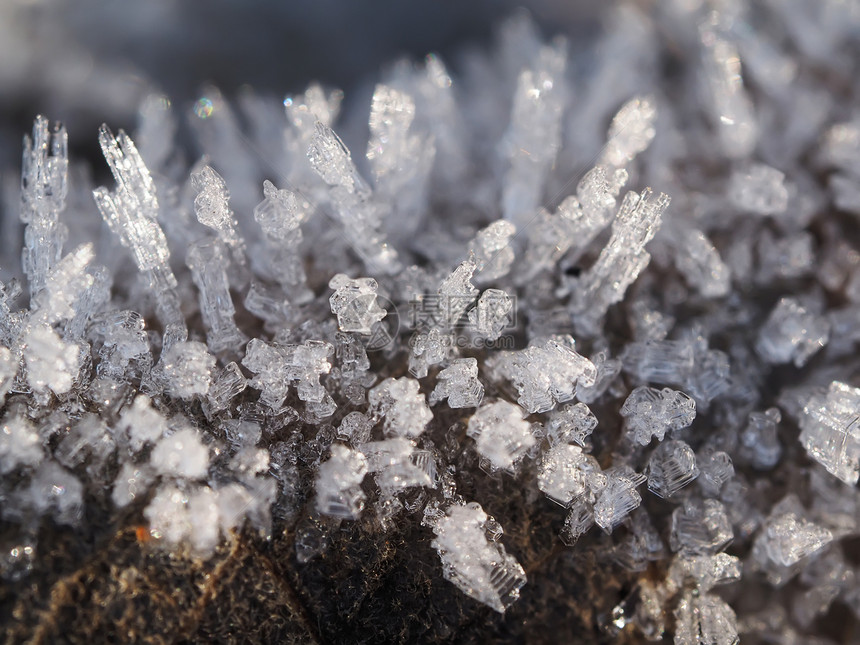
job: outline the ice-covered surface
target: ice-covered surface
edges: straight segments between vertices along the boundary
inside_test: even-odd
[[[860,113],[855,84],[860,12],[851,2],[818,2],[621,2],[606,10],[604,23],[585,39],[544,39],[524,14],[505,21],[491,50],[472,49],[449,68],[436,56],[394,64],[341,107],[342,92],[315,84],[278,102],[246,90],[233,100],[210,87],[190,111],[155,93],[142,103],[137,132],[97,131],[106,166],[92,174],[68,150],[66,129],[38,116],[23,148],[20,189],[4,183],[0,266],[0,615],[23,639],[31,622],[50,635],[75,603],[100,604],[113,626],[127,617],[95,591],[82,600],[77,590],[107,579],[123,589],[163,585],[175,595],[191,584],[203,600],[175,602],[176,624],[198,624],[210,599],[247,570],[266,583],[304,640],[598,642],[673,639],[678,643],[854,642],[860,632],[857,557],[860,456],[860,254],[856,220],[860,207]],[[163,581],[183,566],[214,567],[181,585]],[[139,552],[139,570],[100,560]],[[101,188],[90,179],[105,170],[114,178]],[[117,626],[119,642],[141,633]],[[197,149],[179,144],[188,133],[198,138]],[[3,12],[0,7],[0,55],[5,54]]]

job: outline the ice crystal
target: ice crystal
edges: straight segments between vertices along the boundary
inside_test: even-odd
[[[472,358],[454,360],[451,365],[440,372],[437,377],[438,383],[430,395],[429,400],[431,406],[442,400],[447,398],[448,405],[453,408],[477,407],[483,398],[484,390],[483,386],[478,379],[478,369],[477,360]]]
[[[355,519],[364,507],[365,495],[359,486],[368,470],[367,458],[360,452],[336,444],[332,446],[330,459],[321,464],[317,478],[317,508],[320,513],[346,519]]]
[[[535,442],[530,426],[523,418],[524,414],[521,408],[505,401],[498,401],[484,404],[469,419],[467,434],[475,440],[478,453],[489,462],[491,469],[514,470],[518,462]]]
[[[356,332],[364,334],[371,334],[373,325],[385,317],[386,313],[377,303],[376,299],[378,286],[376,280],[369,278],[350,279],[345,274],[337,274],[329,282],[329,288],[334,289],[335,293],[330,298],[331,312],[337,316],[339,329],[345,332]]]
[[[456,585],[465,593],[501,613],[519,597],[521,589],[526,582],[526,576],[522,567],[513,556],[507,553],[501,544],[487,539],[485,533],[489,518],[478,503],[471,503],[466,505],[452,505],[445,514],[434,523],[433,530],[436,535],[431,544],[437,551],[442,561],[444,577]]]
[[[831,473],[843,481],[852,485],[857,482],[860,471],[860,389],[853,388],[844,383],[833,381],[825,394],[814,394],[803,408],[800,423],[801,431],[800,440],[810,455]]]
[[[433,416],[423,394],[419,393],[419,385],[417,381],[406,377],[397,379],[393,378],[387,379],[369,391],[368,396],[369,410],[375,419],[384,418],[384,432],[389,436],[417,437],[424,432],[425,428]]]
[[[695,401],[684,393],[667,388],[660,390],[643,386],[635,389],[625,401],[619,413],[626,418],[626,426],[635,441],[646,446],[654,436],[661,441],[667,431],[674,431],[689,426],[695,418],[696,412]]]
[[[556,336],[532,342],[526,350],[500,353],[491,360],[492,368],[511,381],[519,392],[518,403],[530,413],[549,411],[558,403],[568,401],[574,397],[578,384],[589,386],[594,384],[597,372],[593,363],[576,352],[574,339],[569,336]],[[552,364],[555,368],[551,371],[544,370],[544,366]]]

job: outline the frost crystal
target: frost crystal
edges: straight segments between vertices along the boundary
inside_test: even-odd
[[[373,325],[381,320],[386,316],[386,312],[377,303],[377,294],[378,286],[377,281],[372,278],[349,279],[345,274],[337,274],[329,282],[329,288],[336,290],[329,300],[332,313],[337,316],[339,329],[344,332],[356,332],[364,334],[371,334]]]
[[[174,344],[164,355],[162,366],[170,391],[176,396],[182,398],[189,398],[195,395],[202,395],[207,393],[211,384],[212,374],[215,367],[215,359],[207,350],[206,345],[195,341],[185,341]]]
[[[735,171],[732,175],[728,190],[730,199],[734,206],[745,211],[761,215],[777,215],[784,212],[788,206],[788,191],[784,183],[784,174],[774,168],[761,164],[754,164],[743,170]]]
[[[407,488],[417,486],[430,487],[435,483],[431,474],[435,474],[435,466],[428,471],[422,468],[420,458],[422,453],[416,450],[415,443],[403,437],[397,437],[381,441],[365,443],[360,446],[361,451],[367,459],[368,471],[374,474],[377,484],[382,491],[389,495]]]
[[[497,289],[487,289],[480,296],[475,307],[468,314],[468,322],[476,332],[489,340],[497,340],[507,328],[511,327],[512,320],[515,314],[513,299],[504,291]]]
[[[489,283],[508,274],[514,259],[514,251],[511,245],[512,240],[516,232],[516,227],[511,223],[505,220],[498,220],[485,228],[479,231],[469,246],[469,252],[474,255],[476,269],[475,282]]]
[[[610,307],[622,299],[627,288],[635,281],[639,274],[650,262],[650,254],[643,249],[660,227],[663,214],[670,202],[669,196],[661,193],[655,200],[650,189],[646,189],[640,195],[630,192],[624,198],[612,227],[612,236],[593,266],[573,283],[571,312],[585,330],[594,329]]]
[[[24,339],[25,346],[24,355],[27,372],[27,379],[30,385],[35,391],[44,393],[49,390],[58,395],[68,393],[78,375],[80,364],[80,347],[76,344],[64,342],[49,326],[41,325],[31,329]]]
[[[509,165],[502,197],[502,207],[505,218],[518,227],[528,225],[540,203],[548,172],[554,163],[560,146],[562,113],[565,97],[564,79],[566,63],[566,42],[558,41],[552,46],[543,47],[540,51],[534,68],[523,70],[518,79],[511,116],[510,125],[501,145],[501,150]]]
[[[197,218],[200,223],[215,230],[223,244],[231,250],[234,261],[241,265],[245,264],[244,251],[244,244],[237,230],[238,224],[234,215],[228,204],[229,194],[224,179],[209,166],[204,166],[201,170],[191,175],[191,182],[197,194],[194,200],[194,207]]]
[[[722,503],[711,498],[700,501],[688,501],[683,506],[676,508],[672,515],[670,545],[673,551],[680,551],[686,555],[714,554],[724,549],[733,538],[732,527]]]
[[[317,510],[323,514],[346,519],[356,519],[364,507],[365,496],[360,487],[361,482],[368,471],[368,461],[362,453],[335,443],[331,449],[331,458],[321,465],[316,480]]]
[[[645,475],[637,473],[628,466],[618,466],[604,472],[607,482],[594,505],[594,521],[607,533],[611,533],[624,519],[628,514],[639,506],[642,500],[636,488],[647,480]]]
[[[773,310],[765,323],[760,330],[756,346],[758,353],[768,362],[776,364],[793,362],[796,367],[801,367],[829,341],[830,323],[824,318],[812,312],[792,298],[782,298]]]
[[[173,475],[190,479],[197,479],[205,476],[209,465],[209,452],[207,447],[202,444],[196,430],[185,428],[177,431],[173,434],[162,438],[153,449],[150,461],[153,467],[159,472],[166,475]]]
[[[528,239],[525,260],[526,270],[517,281],[523,283],[544,271],[553,267],[566,254],[572,260],[578,259],[593,240],[611,220],[615,209],[618,190],[626,181],[626,172],[622,170],[612,172],[604,166],[598,166],[587,172],[578,185],[576,196],[568,196],[552,214],[544,210],[539,211],[524,232]]]
[[[515,471],[518,462],[535,443],[530,424],[523,419],[523,412],[521,408],[505,401],[482,404],[469,420],[467,434],[475,440],[478,453],[488,461],[493,470],[501,469]]]
[[[32,138],[26,136],[22,163],[21,204],[20,219],[26,224],[25,239],[22,261],[24,271],[30,284],[31,302],[44,287],[50,271],[59,260],[68,234],[67,226],[59,222],[59,214],[64,209],[67,194],[68,156],[68,137],[64,128],[58,125],[51,135],[48,120],[40,116],[35,119]]]
[[[820,463],[832,474],[847,484],[853,485],[857,483],[860,472],[860,390],[841,382],[833,381],[825,394],[814,394],[803,408],[799,423],[801,429],[800,440],[811,457]]]
[[[189,249],[187,261],[195,283],[200,293],[200,304],[202,316],[207,327],[207,342],[210,349],[217,354],[227,351],[237,351],[245,339],[234,322],[235,310],[229,290],[229,283],[225,269],[227,261],[222,245],[218,241],[209,239],[195,244]]]
[[[601,163],[616,168],[623,168],[640,153],[647,149],[655,135],[654,123],[657,113],[653,98],[649,97],[637,97],[625,104],[614,117],[610,126],[607,143],[602,155]]]
[[[569,336],[554,336],[547,339],[533,341],[526,350],[511,352],[503,352],[494,357],[488,362],[491,367],[513,383],[519,394],[518,403],[530,413],[543,412],[553,409],[557,403],[565,402],[573,398],[578,384],[589,386],[594,384],[597,372],[593,363],[576,352],[574,339]]]
[[[698,645],[706,643],[710,645],[736,645],[739,641],[736,615],[726,602],[717,596],[708,594],[700,595],[693,593],[685,593],[679,602],[674,613],[676,625],[674,641],[676,645]]]
[[[7,415],[0,430],[0,474],[5,476],[20,466],[36,466],[43,460],[43,451],[41,445],[41,440],[35,428],[27,419],[16,416],[11,417]]]
[[[547,437],[551,445],[574,442],[583,447],[587,439],[598,425],[598,420],[585,403],[579,403],[568,405],[551,413],[547,427]]]
[[[771,560],[783,566],[789,566],[819,549],[831,539],[831,535],[829,531],[816,526],[792,514],[786,514],[773,519],[768,524],[763,539],[767,541],[765,548],[768,556]]]
[[[330,396],[320,381],[320,376],[330,372],[331,364],[328,360],[333,353],[333,346],[328,342],[311,340],[298,345],[272,345],[258,339],[252,339],[248,344],[242,364],[257,375],[249,383],[254,387],[261,390],[261,400],[276,411],[281,407],[288,392],[289,384],[294,383],[299,399],[310,404],[321,404],[321,416],[328,416],[334,411]]]
[[[663,390],[642,386],[634,389],[622,406],[620,413],[626,420],[626,426],[634,441],[646,446],[655,435],[661,442],[667,431],[674,431],[690,426],[696,415],[695,401],[684,393],[667,388]]]
[[[265,237],[264,247],[266,268],[272,276],[284,289],[294,302],[301,302],[311,299],[312,295],[306,286],[306,277],[300,253],[300,246],[303,236],[300,226],[305,218],[310,205],[292,191],[278,189],[267,179],[263,184],[264,199],[254,208],[254,217],[263,230]]]
[[[438,293],[440,304],[443,308],[443,326],[447,329],[454,327],[474,301],[480,291],[470,282],[477,266],[473,260],[468,260],[463,262],[446,278],[442,282],[439,288]]]
[[[670,497],[679,490],[689,484],[699,475],[695,454],[688,444],[682,441],[665,441],[660,444],[652,454],[648,466],[648,487],[650,491],[662,498]]]
[[[476,358],[455,359],[450,366],[442,370],[437,376],[438,380],[437,385],[431,393],[429,399],[430,405],[434,405],[447,398],[448,405],[452,408],[458,408],[477,407],[483,398],[484,390],[483,386],[478,379],[478,367]]]
[[[156,294],[159,316],[164,324],[167,337],[183,340],[187,335],[187,329],[180,310],[179,301],[176,291],[177,282],[169,263],[169,252],[166,238],[157,221],[159,205],[153,180],[131,139],[121,130],[116,138],[105,125],[99,130],[99,143],[118,187],[113,192],[101,187],[93,191],[94,198],[104,220],[123,245],[131,250],[138,268],[146,277],[150,287]]]
[[[152,408],[150,399],[144,395],[137,395],[132,404],[124,409],[116,428],[118,432],[125,434],[131,452],[138,452],[148,443],[157,442],[167,430],[167,423],[165,418],[156,410]]]
[[[419,392],[419,382],[407,377],[386,379],[368,392],[369,410],[375,420],[384,419],[383,427],[387,436],[416,437],[423,433],[427,425],[433,416],[423,394]]]
[[[376,206],[370,199],[370,190],[365,181],[360,177],[348,150],[333,130],[321,122],[317,122],[314,136],[307,153],[312,167],[331,188],[333,202],[351,244],[371,272],[394,273],[400,268],[396,250],[384,241],[379,231],[380,215]]]
[[[722,36],[717,26],[718,16],[715,11],[710,18],[702,23],[699,29],[702,46],[703,65],[710,94],[712,100],[707,103],[713,123],[719,134],[719,140],[726,155],[731,158],[743,158],[749,155],[755,147],[758,136],[758,128],[750,99],[743,86],[740,57],[736,47]]]
[[[602,472],[596,460],[590,455],[584,454],[579,446],[560,444],[550,449],[544,456],[538,474],[538,488],[554,501],[565,506],[589,492],[593,495],[606,487],[607,478]]]
[[[471,503],[466,505],[451,505],[446,514],[434,522],[433,529],[436,536],[431,544],[438,552],[442,562],[444,576],[466,594],[502,613],[519,598],[520,589],[526,582],[525,572],[513,556],[507,553],[501,544],[487,539],[486,534],[489,518],[478,503]]]

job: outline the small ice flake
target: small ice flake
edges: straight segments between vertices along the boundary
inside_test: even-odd
[[[853,485],[857,483],[860,472],[860,389],[851,387],[845,383],[834,381],[830,385],[826,393],[813,395],[804,406],[799,421],[801,430],[800,441],[811,457],[820,463],[832,474],[847,484]]]
[[[699,474],[695,454],[690,446],[682,441],[674,440],[662,442],[653,452],[648,465],[648,487],[650,491],[662,498],[670,497],[679,490],[693,481]]]
[[[785,175],[775,168],[759,163],[755,163],[733,172],[729,183],[728,192],[729,198],[733,205],[741,210],[761,215],[777,215],[785,212],[788,206],[789,194],[785,182]]]

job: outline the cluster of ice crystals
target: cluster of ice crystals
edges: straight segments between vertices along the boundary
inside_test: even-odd
[[[206,394],[209,390],[215,365],[215,359],[208,351],[205,344],[194,341],[182,341],[173,345],[165,352],[162,362],[162,366],[169,391],[176,397],[185,398]]]
[[[598,420],[585,403],[581,402],[565,406],[550,413],[546,430],[548,439],[551,445],[574,442],[582,446],[598,425]]]
[[[238,223],[228,203],[229,195],[225,181],[213,168],[207,165],[202,167],[201,171],[191,174],[191,182],[197,194],[194,200],[194,206],[197,219],[202,224],[215,230],[220,240],[231,250],[234,260],[244,265],[244,244],[238,232]]]
[[[722,502],[712,499],[686,501],[684,505],[677,507],[672,515],[670,539],[670,545],[673,551],[680,551],[684,554],[714,554],[724,549],[733,538],[733,530]]]
[[[769,581],[775,586],[782,586],[792,577],[797,574],[806,559],[823,548],[834,539],[833,533],[827,528],[820,526],[806,518],[797,498],[790,496],[776,505],[753,543],[751,557],[754,565],[765,573]]]
[[[476,271],[475,280],[484,283],[489,283],[508,274],[515,259],[515,254],[512,245],[512,240],[516,232],[516,227],[510,222],[506,220],[497,220],[478,232],[469,246],[469,252],[474,258],[476,265]]]
[[[32,328],[24,338],[24,358],[28,384],[38,393],[52,392],[57,395],[68,393],[79,373],[80,361],[80,346],[66,342],[48,325],[39,325]]]
[[[404,437],[395,437],[380,441],[364,443],[359,448],[367,459],[368,472],[373,473],[377,484],[384,493],[391,494],[410,487],[418,486],[429,487],[434,485],[435,473],[435,467],[422,468],[424,454],[417,450],[414,442]]]
[[[530,424],[523,418],[524,414],[521,408],[505,401],[497,401],[481,405],[469,420],[467,434],[475,440],[478,453],[489,462],[490,467],[494,470],[514,470],[521,459],[535,443]]]
[[[123,245],[130,249],[139,269],[145,276],[156,297],[159,317],[174,339],[183,340],[187,335],[187,328],[180,310],[176,278],[169,264],[170,255],[166,237],[158,222],[159,204],[153,179],[130,137],[120,129],[116,138],[105,125],[99,130],[99,142],[117,185],[113,192],[101,186],[93,191],[96,204],[104,220]]]
[[[473,502],[465,505],[454,504],[432,526],[435,536],[431,544],[437,551],[441,559],[445,578],[455,584],[461,591],[501,613],[519,598],[520,590],[526,582],[526,576],[522,567],[512,555],[508,554],[500,543],[487,538],[488,517],[479,504]]]
[[[384,240],[379,230],[381,219],[378,207],[371,200],[371,191],[364,179],[360,176],[347,148],[330,127],[318,121],[316,125],[314,136],[307,153],[312,167],[332,190],[332,201],[350,243],[369,270],[386,274],[395,273],[400,267],[396,250]]]
[[[645,386],[640,386],[632,391],[621,407],[620,413],[626,420],[626,426],[634,441],[646,446],[654,436],[661,442],[667,431],[675,431],[689,426],[696,417],[696,402],[683,392],[665,388],[661,390]]]
[[[706,102],[713,122],[718,131],[720,143],[725,154],[731,158],[743,158],[749,155],[755,147],[758,136],[758,127],[750,98],[744,87],[744,83],[741,71],[741,60],[736,46],[722,35],[718,26],[720,15],[715,11],[698,26],[702,47],[703,67],[711,101]]]
[[[716,595],[708,594],[684,593],[674,612],[676,623],[674,641],[675,645],[698,645],[704,643],[715,645],[736,645],[739,641],[735,613],[725,601]]]
[[[206,474],[209,464],[209,452],[207,447],[202,444],[196,431],[189,428],[183,428],[168,436],[163,437],[157,444],[152,452],[150,461],[153,467],[159,472],[166,475],[174,475],[189,479],[200,479]]]
[[[853,485],[857,483],[860,472],[860,390],[841,382],[833,381],[826,392],[813,394],[803,408],[800,418],[800,440],[811,457],[820,463],[831,473],[845,483]]]
[[[336,290],[329,300],[332,313],[337,316],[339,329],[344,332],[355,332],[365,334],[370,334],[374,324],[386,317],[386,312],[377,303],[378,282],[372,278],[365,278],[351,279],[343,274],[337,274],[329,282],[329,288]]]
[[[307,216],[307,210],[310,206],[295,193],[287,189],[279,190],[268,179],[263,182],[263,200],[254,209],[254,218],[263,230],[264,235],[265,267],[268,272],[287,292],[294,301],[307,300],[311,295],[307,290],[305,273],[300,253],[300,246],[303,239],[301,224]]]
[[[860,14],[846,2],[623,2],[610,8],[593,39],[545,43],[525,17],[507,23],[493,52],[468,51],[456,76],[435,56],[397,63],[370,85],[366,139],[356,106],[339,121],[342,92],[313,84],[279,104],[244,89],[235,104],[210,87],[189,117],[201,158],[189,161],[177,144],[181,115],[158,93],[145,97],[135,140],[102,126],[97,136],[115,184],[95,189],[88,173],[68,159],[66,130],[39,116],[24,144],[20,198],[8,190],[0,198],[0,577],[13,584],[25,577],[58,527],[70,526],[60,545],[102,544],[130,521],[147,525],[155,546],[205,559],[247,525],[290,545],[307,572],[330,546],[332,560],[383,539],[393,567],[420,560],[418,517],[433,530],[445,577],[466,594],[502,613],[518,598],[525,571],[500,545],[501,525],[463,494],[502,514],[512,540],[541,579],[533,600],[550,588],[562,607],[570,580],[545,577],[560,563],[593,568],[595,631],[624,640],[674,638],[676,643],[812,642],[848,611],[860,616],[855,540],[860,533],[860,397],[857,350],[860,339],[860,255],[855,228],[860,206],[860,124],[852,77]],[[432,629],[474,640],[475,620],[453,604],[459,632],[433,618]],[[38,608],[56,590],[39,577],[20,596]],[[407,580],[440,595],[426,567],[413,567]],[[559,543],[540,533],[564,514]],[[387,594],[355,596],[376,612]],[[0,50],[5,43],[8,9],[0,6]],[[335,129],[363,152],[355,161]],[[45,56],[65,79],[63,57]],[[320,624],[320,639],[333,640],[330,621]],[[96,56],[94,78],[106,73]]]
[[[430,406],[446,399],[448,404],[451,408],[462,408],[477,407],[483,398],[484,388],[478,378],[478,366],[476,358],[467,358],[453,360],[451,365],[440,371],[437,377],[437,385],[431,393],[429,399]]]
[[[37,466],[43,459],[43,451],[41,445],[41,440],[34,426],[25,418],[7,415],[4,419],[0,431],[0,474],[7,475],[18,467]]]
[[[570,336],[554,336],[549,338],[534,340],[525,350],[499,353],[489,361],[492,370],[511,381],[518,391],[518,403],[530,413],[545,412],[551,410],[559,403],[566,402],[574,397],[579,384],[587,387],[595,384],[597,371],[593,363],[576,352],[574,339]],[[553,370],[544,369],[548,365],[553,365]]]

